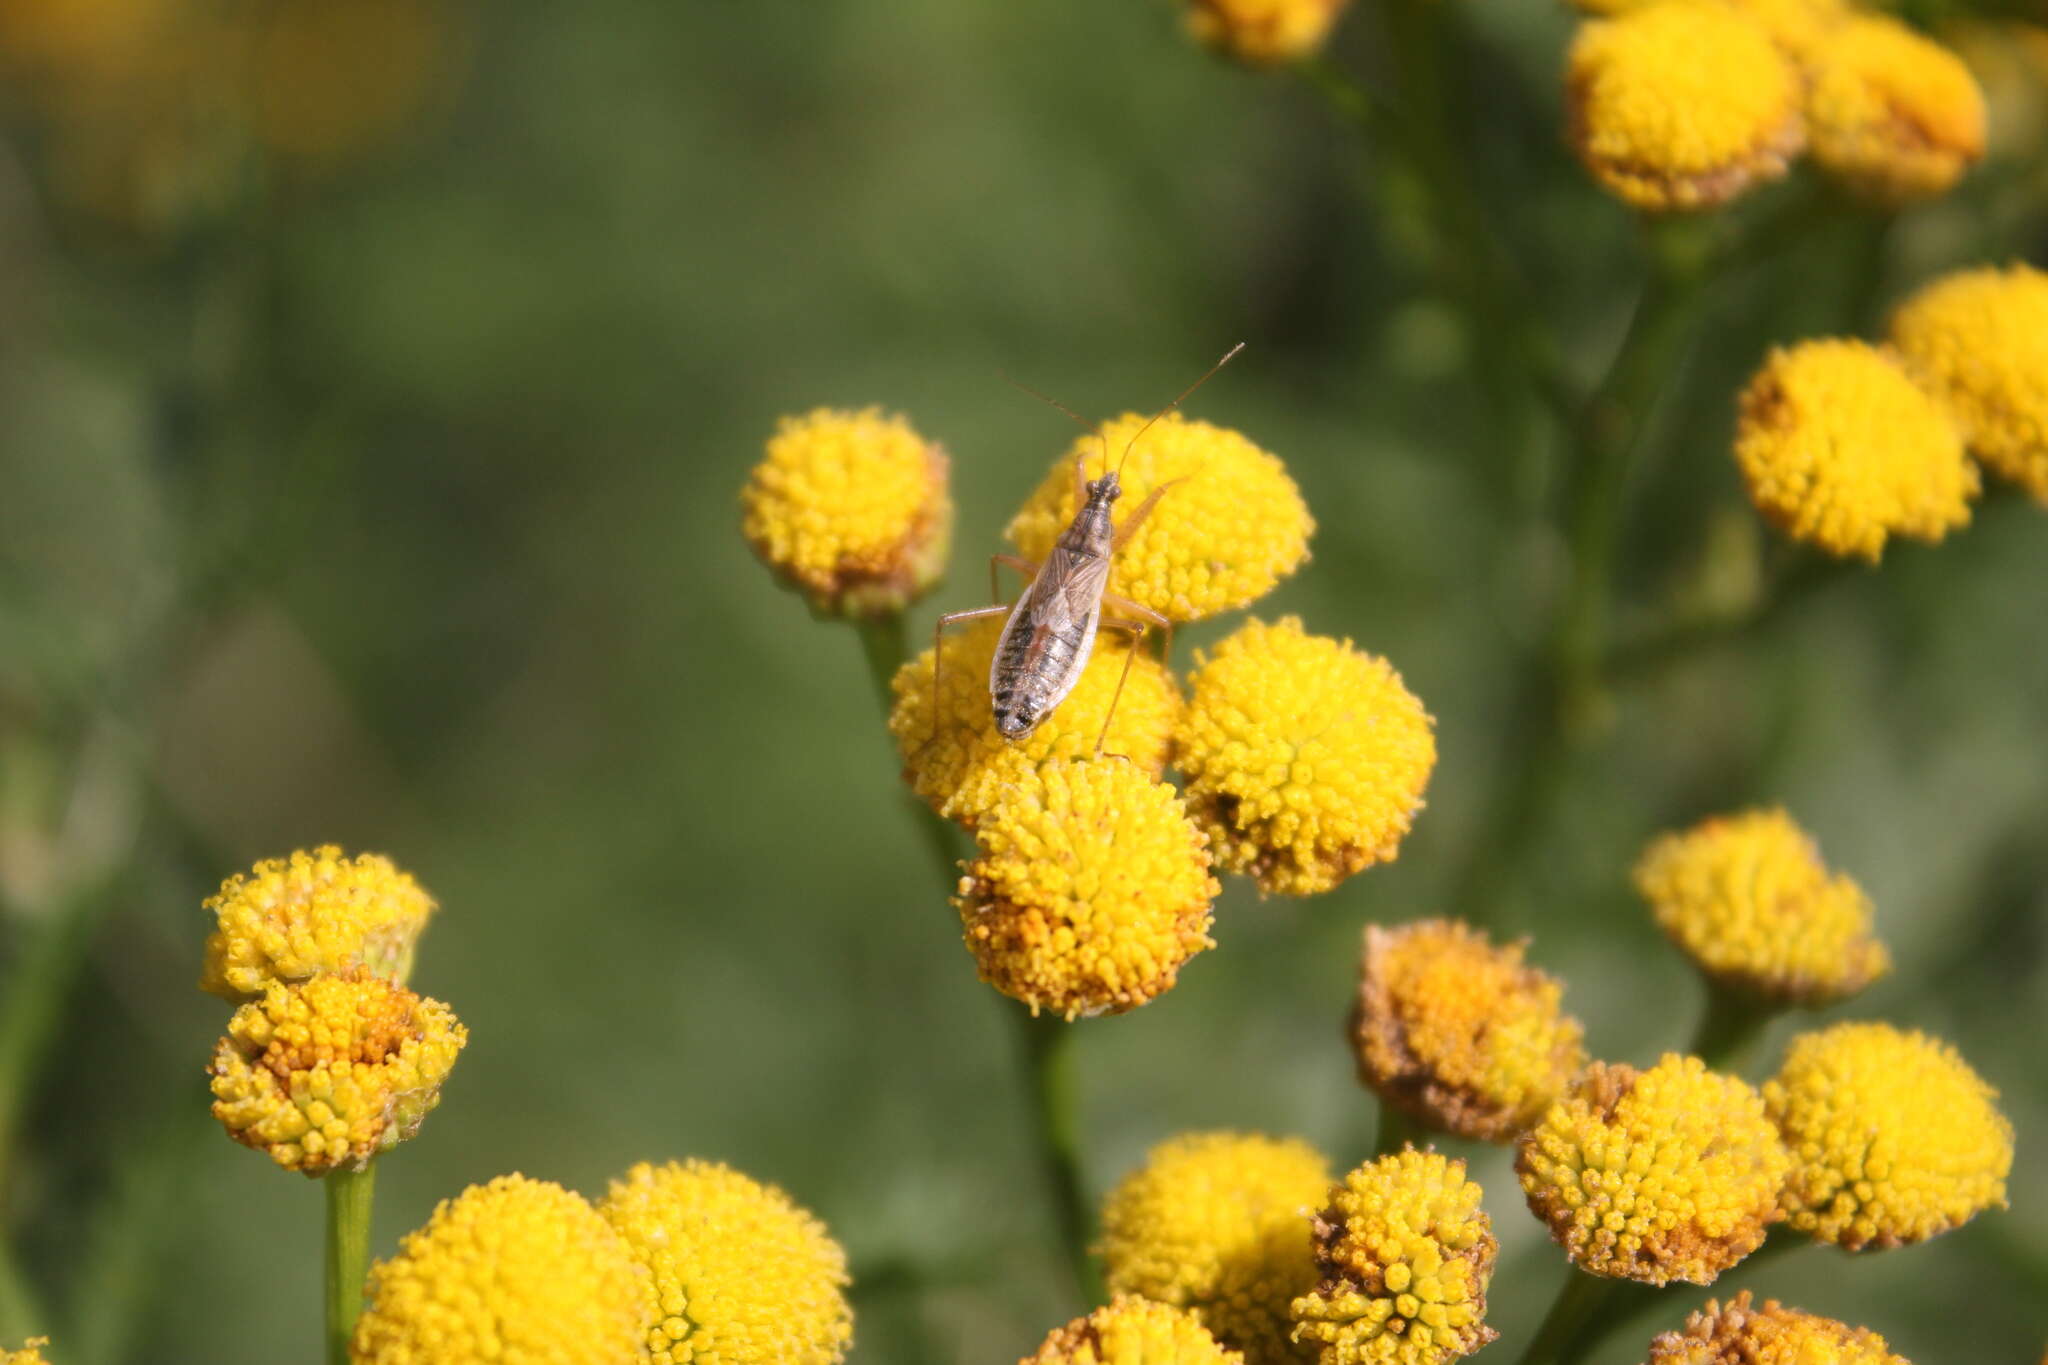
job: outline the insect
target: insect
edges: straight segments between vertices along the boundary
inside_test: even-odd
[[[1113,715],[1142,638],[1153,627],[1163,632],[1163,652],[1171,652],[1172,620],[1151,608],[1105,591],[1113,554],[1131,538],[1161,498],[1179,479],[1158,485],[1118,527],[1111,510],[1122,494],[1121,468],[1140,435],[1173,410],[1245,347],[1242,341],[1225,353],[1205,374],[1133,434],[1115,468],[1110,468],[1107,438],[1103,437],[1103,474],[1092,482],[1085,477],[1086,451],[1076,455],[1074,471],[1076,513],[1041,565],[1001,552],[990,557],[991,597],[997,597],[998,567],[1007,565],[1025,577],[1027,586],[1014,601],[942,614],[934,627],[933,740],[938,736],[942,633],[948,626],[1005,613],[1008,617],[991,661],[989,688],[996,729],[1009,741],[1026,739],[1070,693],[1087,665],[1099,627],[1130,632],[1132,643],[1096,741],[1095,752],[1101,754]],[[1101,431],[1056,401],[1027,389],[1100,437]]]

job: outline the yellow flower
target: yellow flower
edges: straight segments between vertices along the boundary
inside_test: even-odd
[[[1024,740],[1008,741],[995,728],[989,682],[991,662],[1004,622],[992,617],[943,637],[944,662],[938,703],[941,720],[935,731],[932,712],[934,653],[928,648],[900,668],[891,683],[895,701],[888,724],[904,760],[904,779],[935,811],[972,829],[997,797],[1021,758],[1026,767],[1057,758],[1092,758],[1115,696],[1114,720],[1103,741],[1105,754],[1119,755],[1156,779],[1164,770],[1182,700],[1171,674],[1144,648],[1131,660],[1129,639],[1107,631],[1098,635],[1091,658],[1070,695]],[[1117,697],[1128,659],[1129,673]]]
[[[1308,1216],[1325,1201],[1332,1178],[1325,1159],[1304,1141],[1231,1133],[1181,1135],[1155,1147],[1142,1165],[1111,1191],[1103,1207],[1101,1248],[1110,1292],[1129,1293],[1188,1310],[1224,1345],[1243,1352],[1248,1365],[1278,1365],[1315,1358],[1315,1350],[1292,1345],[1289,1306],[1296,1296],[1309,1292],[1317,1281]]]
[[[1052,761],[1032,770],[1019,765],[1004,794],[976,826],[977,857],[967,866],[955,900],[982,979],[1020,1002],[1067,1018],[1128,1011],[1171,989],[1184,962],[1213,943],[1206,933],[1217,884],[1210,874],[1205,838],[1188,818],[1173,790],[1125,761]]]
[[[1466,1179],[1464,1162],[1411,1149],[1362,1164],[1331,1192],[1329,1205],[1314,1221],[1317,1262],[1324,1278],[1318,1288],[1293,1303],[1297,1339],[1319,1344],[1322,1365],[1434,1365],[1473,1353],[1499,1335],[1485,1324],[1486,1294],[1497,1250],[1477,1184]]]
[[[1192,1313],[1133,1296],[1117,1296],[1110,1305],[1054,1330],[1036,1352],[1022,1359],[1019,1365],[1245,1365],[1242,1355],[1219,1344]]]
[[[1734,453],[1751,499],[1765,518],[1789,535],[1838,557],[1859,556],[1877,563],[1889,536],[1897,533],[1932,543],[1967,523],[1979,480],[1953,424],[1914,384],[1893,356],[1856,339],[1812,340],[1773,351],[1742,393]]]
[[[239,1007],[217,1047],[212,1067],[213,1113],[236,1141],[267,1152],[280,1166],[316,1177],[343,1166],[361,1170],[373,1157],[415,1134],[426,1115],[438,1104],[441,1087],[468,1035],[448,1007],[358,969],[342,975],[321,975],[303,983],[269,983],[261,999]]]
[[[1820,1005],[1852,996],[1890,969],[1889,953],[1872,934],[1872,902],[1847,875],[1828,872],[1812,839],[1780,808],[1711,818],[1686,831],[1666,834],[1651,843],[1634,869],[1635,886],[1652,907],[1659,926],[1710,980],[1720,985],[1787,1004]]]
[[[1923,1240],[1960,1225],[1982,1210],[2005,1207],[2005,1181],[2013,1160],[2013,1128],[1996,1106],[1997,1091],[1983,1081],[1949,1044],[1874,1022],[1842,1024],[1795,1039],[1777,1076],[1764,1086],[1764,1100],[1793,1156],[1793,1170],[1781,1196],[1785,1215],[1795,1228],[1847,1249],[1888,1248]]]
[[[1480,932],[1460,922],[1432,919],[1390,931],[1368,925],[1351,1033],[1361,1078],[1382,1100],[1440,1130],[1484,1141],[1507,1141],[1537,1119],[1557,1099],[1586,1060],[1580,1023],[1561,1011],[1562,984],[1523,962],[1525,943],[1496,947]]]
[[[417,117],[451,64],[452,17],[441,0],[296,0],[265,12],[254,36],[250,86],[256,130],[267,146],[282,155],[317,168],[329,167],[386,143]]]
[[[849,1282],[844,1253],[821,1222],[772,1185],[763,1185],[722,1164],[693,1159],[682,1163],[635,1164],[598,1205],[598,1212],[619,1232],[652,1279],[658,1303],[648,1317],[645,1336],[655,1365],[716,1362],[720,1365],[826,1365],[843,1359],[852,1339],[852,1315],[843,1291]]]
[[[1883,1337],[1872,1331],[1787,1307],[1772,1299],[1754,1308],[1750,1291],[1744,1290],[1724,1305],[1710,1298],[1703,1308],[1689,1315],[1683,1330],[1659,1334],[1651,1343],[1649,1365],[1908,1365],[1903,1359],[1891,1353]]]
[[[1986,111],[1983,94],[1963,61],[1949,50],[1886,15],[1858,15],[1842,22],[1814,52],[1813,79],[1806,106],[1812,156],[1823,171],[1862,195],[1895,205],[1944,192],[1985,153]]]
[[[2020,262],[2005,269],[1982,267],[1950,274],[1924,287],[1899,308],[1891,320],[1890,335],[1912,372],[1958,421],[1972,450],[1993,472],[2018,483],[2037,500],[2048,504],[2048,273]]]
[[[48,1344],[48,1337],[37,1337],[26,1340],[19,1351],[10,1351],[0,1348],[0,1365],[47,1365],[40,1349]]]
[[[1637,208],[1660,211],[1709,209],[1733,198],[1754,184],[1781,176],[1804,142],[1799,72],[1761,23],[1726,5],[1681,2],[1651,5],[1583,24],[1570,49],[1566,76],[1570,138],[1584,163],[1603,187]]]
[[[1784,51],[1804,61],[1821,46],[1836,26],[1852,12],[1849,0],[1728,0],[1729,5],[1760,24]],[[1572,0],[1581,13],[1613,15],[1642,9],[1668,0]],[[1704,0],[1711,4],[1720,0]]]
[[[1596,1062],[1520,1142],[1515,1165],[1530,1206],[1580,1270],[1662,1286],[1674,1278],[1706,1285],[1761,1245],[1769,1224],[1779,1219],[1778,1196],[1791,1162],[1755,1091],[1738,1079],[1710,1072],[1698,1058],[1668,1054],[1650,1071]]]
[[[350,1345],[353,1365],[612,1365],[647,1360],[645,1325],[651,1315],[649,1285],[623,1240],[581,1197],[559,1186],[514,1174],[441,1202],[426,1226],[403,1237],[399,1255],[372,1268],[366,1290],[366,1304]]]
[[[1176,764],[1185,776],[1188,805],[1207,832],[1220,867],[1255,875],[1264,891],[1298,895],[1322,892],[1375,863],[1394,859],[1418,809],[1436,757],[1431,718],[1387,661],[1328,638],[1304,633],[1299,619],[1289,616],[1272,625],[1251,620],[1201,660],[1176,737]]]
[[[944,572],[954,512],[948,489],[948,460],[942,448],[918,435],[904,419],[870,408],[859,411],[819,409],[800,417],[784,417],[742,494],[744,535],[759,557],[823,615],[881,616],[898,612],[930,588]]]
[[[417,938],[437,906],[415,880],[379,854],[345,857],[339,847],[328,845],[257,863],[251,873],[231,876],[204,906],[216,915],[217,929],[208,939],[201,987],[209,992],[240,1003],[261,994],[270,983],[302,981],[320,973],[336,973],[359,967],[402,984],[410,974]]]
[[[1322,47],[1349,0],[1188,0],[1187,23],[1189,32],[1204,45],[1247,65],[1268,66],[1290,62],[1312,55]]]
[[[1121,459],[1122,498],[1116,512],[1126,519],[1156,490],[1172,481],[1135,534],[1115,555],[1107,590],[1180,622],[1202,619],[1255,602],[1305,561],[1314,524],[1304,501],[1281,461],[1234,431],[1173,413],[1159,419],[1123,454],[1147,418],[1129,413],[1103,424],[1101,437],[1080,437],[1009,524],[1005,534],[1031,560],[1042,561],[1075,514],[1074,468],[1077,457],[1086,457],[1091,476],[1100,474],[1105,444],[1114,464]]]

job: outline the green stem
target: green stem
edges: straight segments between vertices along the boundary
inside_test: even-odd
[[[1380,1104],[1375,1145],[1376,1154],[1382,1156],[1398,1153],[1408,1144],[1420,1148],[1428,1142],[1430,1134],[1408,1114],[1383,1099]]]
[[[112,902],[112,878],[58,903],[39,927],[34,943],[14,970],[0,1019],[0,1194],[4,1194],[10,1173],[13,1148],[23,1111],[50,1056],[49,1044],[71,991],[86,962],[86,952],[105,907]]]
[[[1779,1011],[1772,1004],[1710,983],[1705,1006],[1690,1049],[1712,1069],[1739,1074],[1746,1068],[1768,1028]]]
[[[1056,1220],[1077,1291],[1084,1304],[1094,1304],[1101,1295],[1090,1251],[1092,1219],[1081,1171],[1079,1124],[1074,1061],[1074,1025],[1049,1013],[1033,1014],[1020,1010],[1013,1012],[1022,1032],[1022,1053],[1044,1179],[1054,1201]]]
[[[1616,647],[1610,654],[1606,673],[1612,681],[1646,678],[1709,649],[1764,631],[1821,591],[1846,579],[1862,566],[1816,554],[1802,554],[1757,601],[1742,611],[1683,621]]]
[[[1620,1281],[1588,1274],[1574,1268],[1521,1357],[1518,1365],[1554,1365],[1558,1362],[1582,1360],[1588,1356],[1600,1333]]]
[[[891,682],[907,655],[905,624],[901,612],[876,617],[856,619],[853,623],[861,644],[872,687],[886,718],[895,709]]]
[[[375,1175],[374,1160],[359,1171],[340,1168],[325,1177],[326,1199],[326,1322],[329,1365],[349,1365],[349,1341],[361,1309],[368,1262]]]

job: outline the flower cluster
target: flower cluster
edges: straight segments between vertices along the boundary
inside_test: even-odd
[[[1834,1365],[1906,1365],[1876,1332],[1784,1306],[1772,1299],[1756,1307],[1747,1289],[1725,1303],[1712,1299],[1688,1317],[1682,1330],[1662,1333],[1651,1342],[1648,1365],[1804,1365],[1824,1360]]]

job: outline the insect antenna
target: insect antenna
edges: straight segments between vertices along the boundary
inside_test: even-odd
[[[999,371],[1000,376],[1005,383],[1045,403],[1063,413],[1084,430],[1095,436],[1102,442],[1105,472],[1108,468],[1108,448],[1106,436],[1099,423],[1091,423],[1061,402]]]
[[[1247,343],[1240,341],[1229,350],[1199,378],[1164,408],[1147,420],[1129,440],[1117,466],[1117,471],[1120,475],[1123,464],[1137,440],[1158,420],[1174,410],[1244,348]]]

